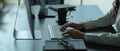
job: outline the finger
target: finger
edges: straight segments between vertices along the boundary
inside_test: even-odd
[[[61,37],[64,39],[70,39],[72,37]]]
[[[63,34],[69,34],[70,30],[67,30],[61,34],[65,35]]]
[[[68,34],[64,34],[61,36],[66,37],[70,37],[70,35]]]
[[[67,25],[66,23],[65,25],[64,25],[60,27],[60,31],[64,32],[68,26]]]
[[[62,36],[65,37],[72,37],[70,36],[74,33],[74,29],[70,29],[72,30],[65,30],[67,31],[63,33]]]
[[[60,31],[64,32],[65,31],[67,27],[71,26],[75,23],[70,22],[72,23],[63,24],[65,25],[61,26]]]
[[[71,30],[66,30],[66,32],[64,33],[73,34],[75,30],[76,29],[69,29]]]

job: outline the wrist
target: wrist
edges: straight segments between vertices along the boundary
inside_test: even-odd
[[[78,27],[80,31],[84,31],[85,29],[84,24],[79,24]]]
[[[85,39],[85,34],[83,34],[83,39]]]
[[[75,23],[68,23],[67,26],[72,27],[76,26],[75,25]]]

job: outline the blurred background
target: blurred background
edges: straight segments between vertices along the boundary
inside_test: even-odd
[[[112,2],[115,0],[83,0],[83,5],[98,5],[104,14],[110,10],[111,7],[112,9]],[[81,1],[82,0],[74,0],[68,1],[70,0],[64,0],[65,4],[71,4],[76,5],[80,5]],[[9,5],[15,5],[19,2],[17,2],[18,0],[5,0],[8,6]],[[22,2],[20,3],[23,4],[23,0],[19,0]]]

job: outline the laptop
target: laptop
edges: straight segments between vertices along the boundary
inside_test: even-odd
[[[48,25],[49,33],[50,33],[50,37],[52,39],[64,38],[62,37],[62,33],[64,33],[60,31],[60,26],[59,25]],[[92,31],[92,32],[89,32],[89,31],[88,32],[85,32],[85,34],[88,34],[91,35],[94,34],[94,36],[100,36],[101,35],[101,33],[104,33],[99,31],[94,31],[94,32]],[[73,28],[67,28],[67,29],[73,29]],[[72,39],[72,38],[69,38],[69,39]],[[104,32],[105,33],[105,32]],[[107,33],[107,32],[106,33]]]
[[[60,26],[58,25],[48,25],[49,32],[50,34],[50,38],[52,39],[56,39],[63,38],[62,33],[64,33],[60,31]],[[74,29],[70,27],[68,28],[66,29]],[[68,39],[72,39],[70,36],[69,38],[65,38]]]

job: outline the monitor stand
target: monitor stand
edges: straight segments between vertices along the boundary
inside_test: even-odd
[[[63,24],[67,23],[67,22],[66,18],[67,14],[68,11],[65,9],[59,9],[57,13],[58,13],[58,21],[57,21],[59,25],[63,25]]]
[[[67,15],[68,10],[64,9],[60,9],[58,10],[57,11],[58,17],[58,21],[56,22],[60,25],[64,25],[63,24],[67,23],[66,17]],[[40,18],[38,19],[51,18],[55,18],[55,15],[48,15],[48,9],[47,8],[45,9],[40,9],[38,17]]]
[[[74,6],[66,4],[60,4],[58,5],[53,5],[49,6],[50,9],[57,12],[58,16],[58,21],[56,22],[60,25],[64,25],[63,24],[67,23],[66,16],[67,16],[67,12],[70,11],[75,10],[73,9],[77,6]]]

